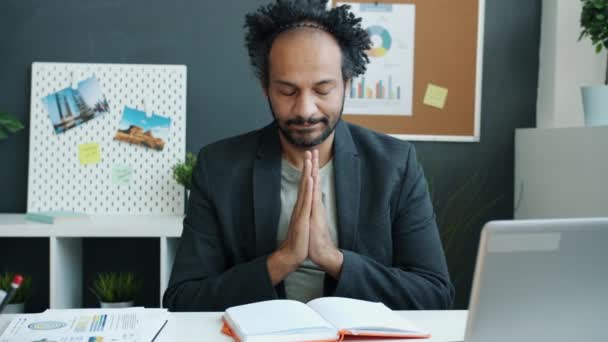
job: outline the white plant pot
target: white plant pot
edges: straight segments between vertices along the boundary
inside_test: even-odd
[[[134,301],[132,300],[133,301],[119,302],[100,302],[100,307],[103,308],[126,308],[133,307],[134,305]]]
[[[13,304],[7,304],[1,313],[6,314],[21,314],[25,312],[25,303],[17,303]]]
[[[608,125],[608,85],[598,85],[594,86],[587,86],[581,87],[582,96],[584,112],[585,124],[587,126],[593,126]]]

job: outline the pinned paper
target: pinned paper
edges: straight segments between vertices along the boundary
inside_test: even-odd
[[[444,108],[448,93],[448,89],[431,84],[428,85],[425,96],[423,102],[426,105],[442,109]]]
[[[78,149],[79,157],[79,161],[81,165],[95,164],[101,161],[101,153],[99,144],[95,143],[88,143],[79,145]]]
[[[70,86],[42,98],[43,104],[56,134],[60,134],[78,126],[109,112],[109,104],[101,89],[99,81],[94,76],[77,83],[78,87],[74,88],[75,79],[72,74],[72,80]]]
[[[155,114],[150,117],[147,116],[146,112],[126,106],[125,105],[122,118],[119,124],[119,128],[113,139],[161,151],[164,147],[167,141],[169,134],[169,129],[171,125],[171,118]]]
[[[133,169],[130,165],[118,164],[112,167],[112,172],[111,176],[112,184],[119,186],[129,185],[133,177]]]

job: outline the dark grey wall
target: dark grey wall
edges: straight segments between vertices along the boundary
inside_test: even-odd
[[[188,108],[187,149],[194,152],[207,143],[259,127],[270,121],[270,115],[258,84],[250,72],[243,44],[243,15],[268,1],[257,0],[237,1],[85,0],[64,0],[60,2],[37,0],[5,0],[0,2],[0,109],[14,114],[28,125],[29,117],[31,63],[35,61],[184,64],[188,66]],[[482,143],[415,143],[430,182],[445,239],[452,274],[457,286],[457,308],[466,308],[480,225],[489,219],[512,217],[514,128],[534,126],[538,65],[541,0],[486,0],[482,109]],[[28,150],[28,132],[23,131],[0,143],[0,212],[24,212],[26,207]],[[46,261],[46,253],[30,250],[24,255]],[[92,250],[104,248],[103,242],[88,241],[84,246]],[[3,258],[0,262],[0,269],[17,266]],[[148,243],[134,241],[154,254],[158,253]],[[97,265],[97,260],[87,260],[86,273]],[[31,309],[43,307],[48,299],[42,298]],[[144,298],[155,298],[151,292]]]

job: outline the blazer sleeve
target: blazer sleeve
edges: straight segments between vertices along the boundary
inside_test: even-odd
[[[171,311],[223,311],[231,306],[278,298],[267,269],[267,256],[260,256],[248,262],[232,265],[227,264],[229,258],[226,254],[226,242],[223,237],[222,227],[219,222],[212,198],[212,188],[206,168],[205,153],[204,148],[199,154],[198,162],[193,173],[193,182],[186,216],[183,223],[183,230],[176,255],[168,287],[163,298],[163,305]]]
[[[326,275],[326,290],[336,296],[349,297],[382,302],[394,310],[407,310],[418,309],[425,310],[450,309],[453,302],[454,289],[450,280],[444,254],[426,181],[421,166],[418,164],[414,147],[410,146],[399,196],[396,215],[392,223],[393,264],[389,267],[367,256],[348,250],[342,250],[344,257],[341,273],[337,281]]]

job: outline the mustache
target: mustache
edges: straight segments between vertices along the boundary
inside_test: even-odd
[[[287,120],[286,123],[287,126],[294,125],[300,125],[309,124],[311,125],[322,122],[323,123],[328,124],[329,122],[328,118],[324,117],[319,117],[315,118],[313,117],[306,119],[305,119],[301,117],[297,117],[297,118]]]

